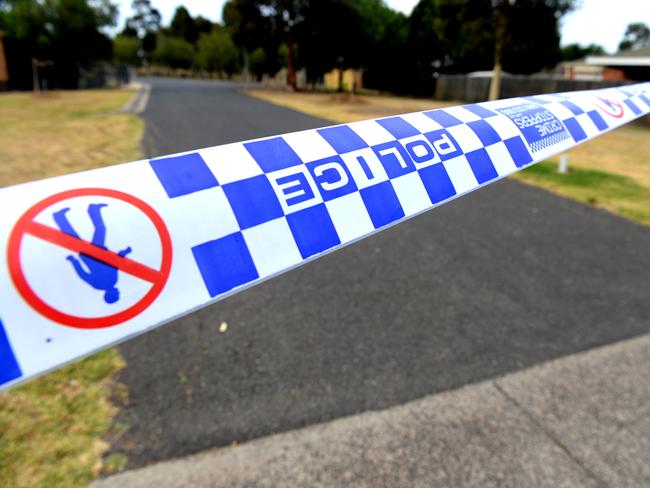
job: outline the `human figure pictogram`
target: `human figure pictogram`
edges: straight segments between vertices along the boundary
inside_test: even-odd
[[[67,256],[67,260],[71,263],[78,276],[85,282],[96,289],[104,291],[104,302],[111,304],[117,302],[120,296],[119,291],[116,285],[118,277],[118,269],[84,254],[80,253],[78,258],[72,255]],[[100,210],[108,205],[101,203],[89,204],[87,211],[94,227],[94,233],[91,243],[107,251],[105,244],[106,228]],[[68,220],[66,214],[70,209],[65,208],[53,213],[54,221],[62,232],[79,239],[81,239]],[[132,250],[130,246],[116,253],[121,257],[128,255]]]

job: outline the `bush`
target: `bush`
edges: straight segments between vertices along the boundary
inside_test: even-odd
[[[113,40],[113,57],[116,62],[136,66],[140,64],[139,54],[138,54],[140,47],[138,39],[133,37],[119,35]]]
[[[182,39],[160,35],[158,38],[156,46],[152,56],[154,61],[161,64],[166,65],[172,68],[181,68],[186,69],[192,66],[194,59],[194,48],[190,43]]]
[[[199,67],[209,71],[215,71],[222,75],[223,73],[232,74],[239,70],[239,54],[238,50],[229,34],[221,29],[214,29],[208,34],[202,34],[198,41],[197,48],[197,63]]]

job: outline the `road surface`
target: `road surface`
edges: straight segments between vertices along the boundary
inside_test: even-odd
[[[585,206],[508,179],[495,184],[126,343],[119,347],[128,364],[119,379],[129,388],[129,400],[119,413],[116,424],[127,428],[113,439],[113,450],[126,453],[130,468],[362,412],[383,409],[439,392],[490,379],[553,359],[648,332],[650,312],[650,230],[595,208]],[[328,123],[242,95],[232,83],[152,79],[149,105],[142,115],[146,122],[144,143],[146,157],[318,126]],[[229,324],[226,333],[219,332],[221,322]]]

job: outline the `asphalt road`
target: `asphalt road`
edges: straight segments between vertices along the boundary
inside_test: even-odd
[[[118,415],[116,425],[127,428],[111,439],[114,451],[124,451],[133,467],[360,412],[385,408],[430,394],[488,379],[552,359],[648,332],[650,328],[650,230],[607,213],[507,179],[474,193],[122,345],[120,349],[128,365],[119,376],[129,389],[129,401]],[[150,104],[142,115],[147,123],[144,144],[148,156],[323,125],[322,121],[239,94],[232,85],[211,82],[152,80]],[[218,331],[223,320],[230,326],[225,334]]]

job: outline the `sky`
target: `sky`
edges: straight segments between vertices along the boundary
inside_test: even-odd
[[[561,41],[562,45],[573,43],[586,44],[596,43],[601,45],[609,52],[615,52],[628,24],[634,22],[644,22],[650,25],[650,6],[648,0],[582,0],[582,7],[564,17],[561,24]],[[193,16],[200,15],[214,21],[220,21],[222,8],[226,0],[184,0],[182,3]],[[152,0],[153,5],[160,10],[163,18],[163,25],[169,23],[177,6],[181,3],[177,0]],[[419,0],[385,0],[390,7],[403,12],[408,15]],[[125,20],[131,13],[131,0],[117,0],[120,10],[119,31]]]

